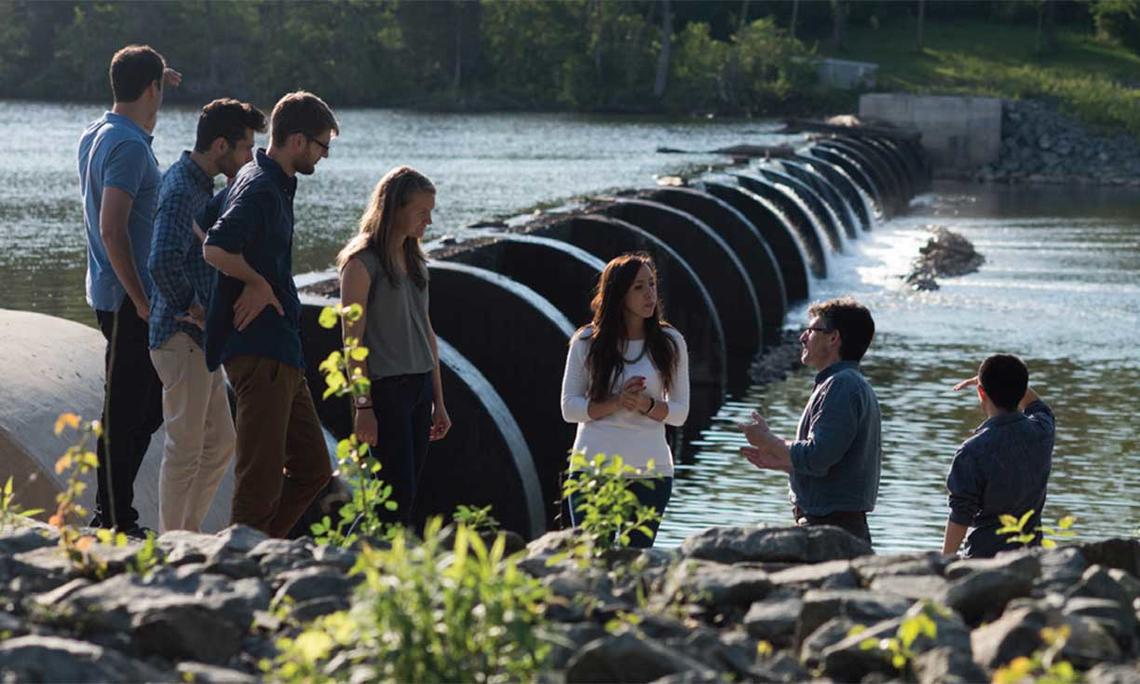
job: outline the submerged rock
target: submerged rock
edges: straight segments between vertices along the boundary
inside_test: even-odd
[[[978,253],[971,242],[961,235],[942,227],[934,227],[931,236],[919,250],[920,256],[914,261],[910,272],[903,277],[904,281],[917,291],[928,291],[940,289],[935,277],[954,277],[976,272],[985,261],[984,256]]]

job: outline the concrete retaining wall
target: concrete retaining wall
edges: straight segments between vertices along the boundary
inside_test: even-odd
[[[1002,103],[1001,99],[980,97],[928,96],[905,94],[876,93],[860,96],[859,118],[869,121],[881,121],[918,130],[922,135],[922,143],[935,169],[968,170],[993,162],[998,158],[1001,143]]]

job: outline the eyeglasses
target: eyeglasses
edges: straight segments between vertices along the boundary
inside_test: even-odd
[[[811,332],[831,332],[835,331],[835,328],[829,327],[807,327],[802,330],[801,334],[807,334]]]
[[[326,154],[330,152],[330,145],[324,143],[316,138],[312,136],[306,136],[310,141],[315,143],[319,145],[323,149]]]

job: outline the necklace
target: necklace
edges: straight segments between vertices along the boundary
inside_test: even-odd
[[[642,350],[635,358],[631,359],[626,359],[624,352],[621,354],[623,362],[626,364],[634,364],[638,362],[643,358],[644,358],[648,350],[648,344],[643,344]],[[628,347],[628,341],[627,344]]]

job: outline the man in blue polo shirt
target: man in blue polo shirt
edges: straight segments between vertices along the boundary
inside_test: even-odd
[[[956,385],[954,390],[976,387],[980,407],[987,418],[956,451],[947,479],[950,510],[944,535],[943,555],[955,554],[964,540],[964,557],[991,557],[1004,550],[1019,548],[1018,544],[995,532],[1001,527],[1000,515],[1007,514],[1020,518],[1027,512],[1033,512],[1023,529],[1037,536],[1031,545],[1040,545],[1041,537],[1037,532],[1045,502],[1055,436],[1055,422],[1053,412],[1028,385],[1028,369],[1019,357],[998,353],[983,360],[977,375]]]
[[[148,319],[153,283],[145,267],[150,250],[154,216],[161,177],[151,144],[158,111],[162,103],[164,82],[177,86],[181,75],[167,68],[163,57],[149,46],[130,45],[116,52],[110,64],[110,78],[114,99],[112,109],[86,127],[78,147],[78,167],[86,233],[88,261],[85,293],[107,342],[103,437],[97,442],[98,470],[94,526],[112,527],[133,535],[143,534],[133,502],[134,480],[155,431],[162,424],[161,385],[150,361],[148,349]]]
[[[301,307],[292,274],[293,202],[298,174],[312,175],[318,162],[328,155],[330,142],[339,129],[331,109],[319,97],[304,91],[283,96],[271,113],[271,138],[268,150],[258,150],[253,161],[243,167],[229,189],[219,217],[209,230],[203,248],[204,259],[221,272],[207,312],[206,361],[211,370],[223,363],[237,398],[237,444],[232,522],[249,525],[278,538],[286,535],[331,477],[331,468],[320,422],[306,382],[300,336]]]

